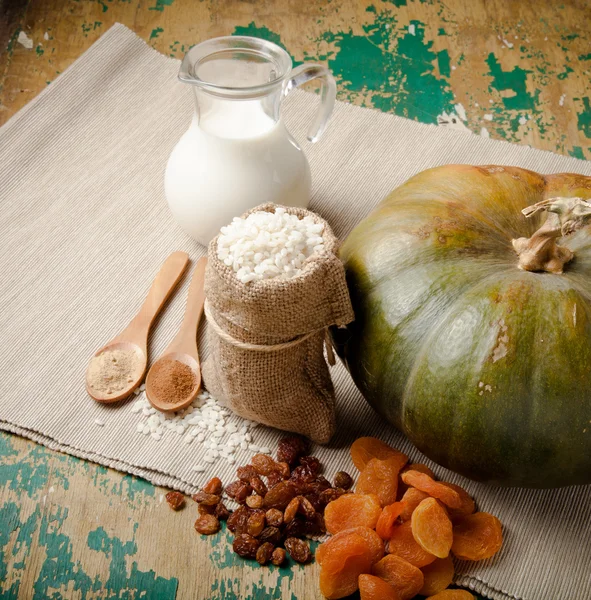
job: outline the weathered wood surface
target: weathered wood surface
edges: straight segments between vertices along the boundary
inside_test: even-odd
[[[339,81],[339,98],[429,123],[456,119],[456,125],[486,135],[591,160],[591,87],[590,4],[585,0],[558,2],[483,0],[389,0],[308,1],[278,0],[265,2],[169,0],[0,0],[0,125],[53,80],[116,21],[124,23],[162,53],[180,58],[190,45],[206,38],[233,33],[261,36],[284,45],[296,61],[317,60],[327,62]],[[164,490],[137,479],[51,451],[3,432],[0,436],[0,598],[177,598],[181,599],[272,598],[308,599],[317,598],[317,566],[264,570],[246,567],[229,552],[224,532],[207,541],[191,529],[197,513],[193,502],[181,513],[172,513],[163,500]]]

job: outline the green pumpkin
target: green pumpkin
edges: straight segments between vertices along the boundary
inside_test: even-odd
[[[591,231],[588,226],[560,239],[560,230],[547,238],[533,235],[554,214],[539,211],[528,219],[520,211],[551,197],[591,199],[591,178],[572,174],[545,176],[515,167],[451,165],[424,171],[393,191],[349,236],[340,250],[346,269],[356,319],[345,332],[334,332],[337,348],[364,397],[386,419],[407,435],[416,447],[434,461],[469,478],[508,486],[549,487],[591,483]],[[567,254],[563,273],[531,272],[531,252],[551,271],[561,271],[554,254]],[[520,257],[516,252],[520,243],[529,246]]]

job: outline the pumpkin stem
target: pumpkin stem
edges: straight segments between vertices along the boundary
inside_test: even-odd
[[[520,211],[528,218],[541,211],[545,211],[549,213],[545,223],[529,238],[512,239],[513,246],[519,257],[518,267],[523,270],[532,271],[543,271],[553,273],[562,273],[565,265],[575,256],[571,250],[556,243],[557,239],[576,231],[591,221],[591,203],[577,197],[570,198],[556,197],[539,202]]]

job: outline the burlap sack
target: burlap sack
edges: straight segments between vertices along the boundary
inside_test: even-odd
[[[285,207],[286,211],[302,218],[309,214],[316,222],[324,224],[325,249],[307,260],[300,275],[289,279],[271,279],[243,284],[237,279],[233,270],[217,257],[217,236],[209,245],[205,282],[207,329],[209,354],[203,366],[203,380],[208,391],[215,397],[224,400],[235,412],[243,417],[283,430],[300,433],[319,443],[328,443],[335,430],[335,396],[324,354],[327,327],[333,325],[342,326],[352,321],[354,317],[346,285],[344,268],[337,255],[338,241],[325,221],[315,214],[303,209]],[[267,204],[255,208],[244,215],[263,210],[273,212],[277,205]],[[297,341],[304,337],[302,341],[284,348],[274,346]],[[243,344],[256,345],[256,349],[243,348]]]

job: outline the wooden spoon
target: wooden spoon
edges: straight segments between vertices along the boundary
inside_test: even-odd
[[[146,395],[152,406],[163,412],[172,412],[180,410],[190,405],[197,395],[201,387],[201,375],[197,343],[197,330],[202,315],[205,298],[204,289],[204,278],[207,259],[201,257],[195,268],[188,292],[186,312],[178,333],[160,358],[151,366],[146,379]],[[189,367],[195,375],[195,383],[190,393],[183,399],[175,403],[169,402],[169,397],[155,391],[157,383],[163,384],[162,365],[164,361],[178,361]]]
[[[96,352],[93,358],[98,356],[105,352],[114,350],[131,351],[136,353],[136,367],[129,377],[127,388],[109,393],[100,391],[91,387],[89,377],[89,368],[86,374],[86,390],[92,398],[101,403],[113,403],[127,398],[142,382],[147,364],[147,342],[150,329],[155,318],[168,298],[186,268],[188,261],[188,253],[178,251],[173,253],[166,259],[157,275],[139,312],[125,329],[117,336],[102,348]]]

